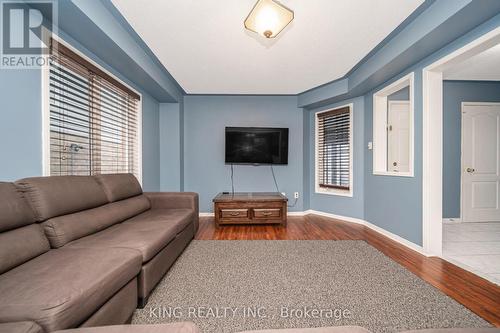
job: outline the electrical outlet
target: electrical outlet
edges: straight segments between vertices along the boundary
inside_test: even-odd
[[[294,198],[297,199],[299,198],[299,192],[294,192]]]

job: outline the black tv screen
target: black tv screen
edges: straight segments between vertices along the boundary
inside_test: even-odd
[[[226,127],[225,136],[225,162],[239,164],[288,164],[288,128],[240,127]]]

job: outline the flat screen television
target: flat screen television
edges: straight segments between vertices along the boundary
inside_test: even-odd
[[[288,128],[243,127],[226,127],[225,132],[225,162],[228,164],[288,164]]]

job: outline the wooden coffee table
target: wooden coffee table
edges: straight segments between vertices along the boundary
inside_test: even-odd
[[[220,193],[213,199],[214,205],[215,222],[217,227],[221,225],[234,224],[280,224],[286,227],[287,217],[287,197],[278,192],[235,192],[234,194],[228,193]]]

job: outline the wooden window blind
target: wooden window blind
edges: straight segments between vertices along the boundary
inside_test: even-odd
[[[351,119],[349,107],[338,109],[317,114],[318,133],[317,152],[318,184],[320,188],[328,188],[346,190],[350,190],[350,126]]]
[[[135,92],[68,48],[52,39],[51,44],[51,56],[49,72],[50,138],[50,175],[91,175],[105,173],[132,173],[139,178],[139,157],[138,136],[140,96]]]

